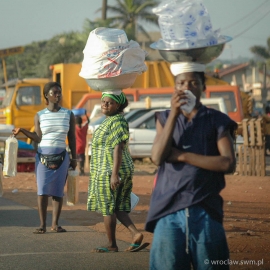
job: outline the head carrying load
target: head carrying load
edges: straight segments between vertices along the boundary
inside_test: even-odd
[[[126,97],[124,93],[120,90],[121,91],[107,91],[102,93],[102,95],[101,99],[105,98],[103,97],[108,97],[114,100],[118,103],[122,105],[123,104],[126,102]]]
[[[117,90],[130,87],[134,82],[138,74],[145,72],[147,68],[144,62],[145,60],[146,52],[140,48],[139,44],[133,40],[128,41],[126,34],[123,30],[111,28],[100,27],[90,32],[86,45],[83,51],[84,57],[79,75],[85,79],[91,88],[101,91],[112,90],[117,89]]]
[[[175,62],[170,65],[170,69],[173,75],[175,76],[181,73],[194,72],[204,72],[205,70],[205,65],[203,64],[198,63],[194,62]]]
[[[205,6],[198,0],[173,0],[165,1],[165,0],[152,10],[159,16],[158,21],[162,38],[150,45],[151,48],[158,49],[162,57],[168,62],[173,63],[171,66],[171,72],[175,75],[179,74],[178,72],[204,71],[204,65],[216,59],[222,52],[226,43],[232,39],[231,37],[221,35],[219,30],[214,30],[211,21],[210,16]]]

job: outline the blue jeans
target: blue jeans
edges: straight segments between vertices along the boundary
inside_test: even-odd
[[[156,225],[150,253],[150,270],[174,270],[178,269],[185,270],[190,270],[192,265],[195,270],[229,269],[228,261],[229,257],[229,252],[224,229],[222,224],[212,219],[202,207],[196,205],[168,215],[160,219]],[[211,263],[211,260],[219,260],[221,263]]]

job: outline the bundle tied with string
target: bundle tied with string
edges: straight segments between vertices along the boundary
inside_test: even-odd
[[[146,71],[147,68],[144,62],[146,54],[146,52],[140,48],[140,45],[136,42],[132,40],[128,41],[126,34],[123,30],[112,28],[99,27],[90,32],[86,45],[83,51],[84,57],[79,75],[86,80],[87,84],[94,90],[99,91],[113,91],[120,90],[131,87],[139,74]]]

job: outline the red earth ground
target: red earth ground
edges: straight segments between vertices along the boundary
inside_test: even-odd
[[[270,171],[266,171],[267,176],[263,177],[253,176],[240,176],[236,174],[226,176],[226,187],[221,194],[224,200],[224,224],[230,251],[230,259],[231,269],[270,269],[270,212],[269,208],[270,198]],[[152,234],[144,231],[144,223],[146,219],[156,167],[150,163],[148,164],[135,162],[135,173],[133,181],[133,191],[140,199],[138,204],[135,209],[130,213],[131,217],[138,229],[144,233],[144,242],[152,242]],[[74,206],[69,206],[64,204],[61,218],[74,221],[79,225],[84,226],[88,226],[99,232],[105,232],[101,215],[93,212],[86,211],[86,206],[88,182],[88,176],[80,176],[76,179],[79,181],[79,202]],[[36,196],[36,188],[35,177],[33,173],[18,173],[16,177],[8,178],[3,178],[3,185],[4,193],[3,197],[33,208],[37,209]],[[127,241],[131,241],[129,232],[123,225],[117,224],[117,239]],[[16,188],[18,192],[12,193]]]

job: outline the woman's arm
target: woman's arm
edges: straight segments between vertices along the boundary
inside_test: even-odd
[[[125,144],[126,143],[122,141],[120,144],[116,145],[113,151],[113,165],[111,179],[111,187],[113,190],[117,188],[117,187],[120,183],[119,178],[119,172],[122,161],[122,154]]]
[[[37,143],[41,143],[40,142],[42,138],[42,135],[40,127],[39,119],[38,114],[36,114],[34,119],[35,125],[35,131],[33,132],[31,132],[23,128],[14,128],[12,131],[15,137],[19,132],[21,132],[26,136],[32,140]]]
[[[71,112],[70,119],[70,125],[68,135],[67,133],[68,138],[68,142],[71,154],[71,161],[70,163],[73,169],[75,169],[77,165],[76,156],[76,143],[75,126],[75,118],[73,112]]]

